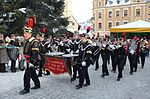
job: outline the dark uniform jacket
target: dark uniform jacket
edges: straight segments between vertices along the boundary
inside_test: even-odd
[[[34,65],[37,65],[38,63],[38,53],[39,55],[38,41],[33,37],[30,38],[30,39],[25,42],[24,49],[24,55],[27,60],[27,62],[29,62]]]
[[[92,55],[92,49],[91,45],[87,42],[84,43],[80,46],[79,51],[78,64],[81,64],[83,61],[86,62],[86,67],[89,67],[91,63],[92,64],[93,64]]]

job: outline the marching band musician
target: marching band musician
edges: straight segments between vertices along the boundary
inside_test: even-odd
[[[140,46],[140,51],[141,63],[142,68],[144,68],[145,62],[146,54],[148,47],[147,49],[146,42],[143,40],[142,39]]]
[[[20,95],[23,95],[29,93],[30,91],[30,79],[32,79],[35,85],[35,86],[31,88],[32,90],[35,89],[36,89],[40,88],[40,82],[38,77],[36,73],[36,70],[34,66],[38,64],[38,53],[39,55],[38,41],[33,37],[32,36],[32,28],[28,27],[24,27],[24,38],[26,41],[24,45],[24,55],[26,59],[27,63],[27,67],[25,71],[24,78],[24,89],[19,92]]]
[[[48,51],[47,52],[48,48],[49,47],[47,47],[49,43],[48,44],[47,40],[43,40],[46,38],[44,36],[46,35],[43,33],[39,33],[39,51],[40,59],[40,63],[39,70],[38,77],[42,77],[42,70],[44,67],[45,60],[44,53],[45,55]],[[51,74],[47,71],[46,75],[50,75]]]
[[[137,43],[134,38],[130,43],[129,48],[129,55],[128,59],[129,57],[130,69],[130,75],[133,75],[133,71],[136,72],[137,70],[137,64],[138,66],[137,59]]]
[[[71,49],[73,52],[74,53],[78,53],[81,42],[81,41],[76,33],[74,36],[74,38],[71,43]],[[77,76],[77,71],[79,74],[79,68],[77,64],[76,65],[77,57],[74,57],[73,60],[73,64],[74,62],[73,67],[73,77],[71,78],[71,82],[75,80],[76,80]]]
[[[107,67],[107,63],[109,55],[110,52],[108,42],[107,44],[106,39],[104,39],[104,41],[102,45],[101,51],[102,63],[103,61],[102,66],[102,73],[101,77],[104,78],[104,77],[109,75],[108,68]]]
[[[93,64],[92,55],[92,50],[91,45],[90,45],[85,37],[85,34],[83,34],[81,41],[82,39],[82,43],[79,49],[79,55],[77,63],[78,64],[80,69],[79,70],[79,83],[80,84],[76,85],[76,89],[79,89],[83,87],[84,86],[89,86],[90,84],[90,80],[88,72],[88,66],[89,68],[90,64]],[[84,78],[86,81],[85,85],[84,83]]]
[[[92,44],[93,48],[93,58],[94,62],[96,62],[95,66],[95,70],[96,72],[99,68],[99,59],[100,53],[101,43],[100,45],[101,41],[100,43],[98,38],[94,39],[92,40],[94,40]]]
[[[117,40],[113,39],[110,44],[110,48],[109,46],[110,50],[111,60],[112,66],[112,70],[111,71],[115,73],[116,71],[116,65],[117,51],[116,52],[115,48],[117,44],[116,45],[116,41]]]
[[[116,54],[117,59],[116,57],[117,61],[118,69],[118,76],[117,81],[121,81],[119,80],[123,77],[122,73],[124,66],[125,57],[126,53],[125,46],[124,48],[123,42],[118,42],[117,49],[116,48],[117,56]]]

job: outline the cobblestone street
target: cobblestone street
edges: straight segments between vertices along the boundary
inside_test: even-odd
[[[68,74],[61,76],[49,75],[51,76],[44,76],[40,78],[41,84],[41,89],[35,90],[31,90],[29,94],[23,95],[19,95],[19,91],[22,90],[23,86],[23,74],[25,73],[20,71],[16,73],[7,72],[9,73],[0,73],[0,99],[150,99],[150,58],[146,58],[146,63],[144,69],[142,69],[139,63],[137,72],[132,75],[129,74],[129,63],[127,63],[127,67],[126,65],[123,72],[123,80],[122,78],[120,82],[116,81],[117,77],[117,73],[115,73],[109,72],[109,73],[110,75],[104,78],[101,78],[101,68],[97,71],[94,70],[94,66],[89,67],[89,72],[91,81],[91,85],[87,87],[84,87],[80,89],[75,89],[75,85],[79,84],[78,83],[78,79],[72,83],[70,82],[70,78]],[[111,69],[111,65],[108,65],[109,69],[110,72]],[[31,87],[33,86],[33,82],[31,80]]]

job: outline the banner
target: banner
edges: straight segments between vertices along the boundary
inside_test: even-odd
[[[68,70],[66,66],[65,59],[64,58],[50,57],[46,57],[46,61],[45,66],[46,66],[46,70],[48,70],[55,74],[63,74],[67,72],[68,72]]]

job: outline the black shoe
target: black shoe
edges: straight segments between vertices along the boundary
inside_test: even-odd
[[[46,70],[45,76],[46,75],[50,75],[50,72]]]
[[[91,84],[85,83],[84,86],[89,86]]]
[[[79,84],[74,87],[76,87],[81,86]]]
[[[4,70],[6,71],[0,71],[0,73],[5,73],[9,71]]]
[[[25,67],[19,69],[22,71],[26,70],[25,69]]]
[[[78,78],[79,78],[79,76],[75,77]]]
[[[137,70],[134,70],[135,73]]]
[[[15,73],[17,71],[15,70],[11,70],[12,73]]]
[[[104,78],[105,76],[105,74],[102,74],[101,77]]]
[[[117,81],[120,81],[120,78],[117,78]]]
[[[95,72],[96,71],[100,68],[95,68]]]
[[[142,66],[142,70],[144,67],[145,66]]]
[[[20,91],[19,94],[22,95],[29,93],[31,91],[27,90],[24,89]]]
[[[39,86],[35,86],[31,88],[31,90],[38,89],[41,87]]]
[[[76,88],[77,89],[79,89],[83,87],[81,85],[77,85]]]
[[[113,72],[115,70],[112,69],[111,71]]]
[[[75,78],[71,78],[71,82],[75,81],[77,79]]]
[[[133,75],[133,72],[130,72],[130,75]]]
[[[105,76],[109,76],[109,73],[106,73]]]
[[[42,74],[38,74],[38,77],[42,77]]]

